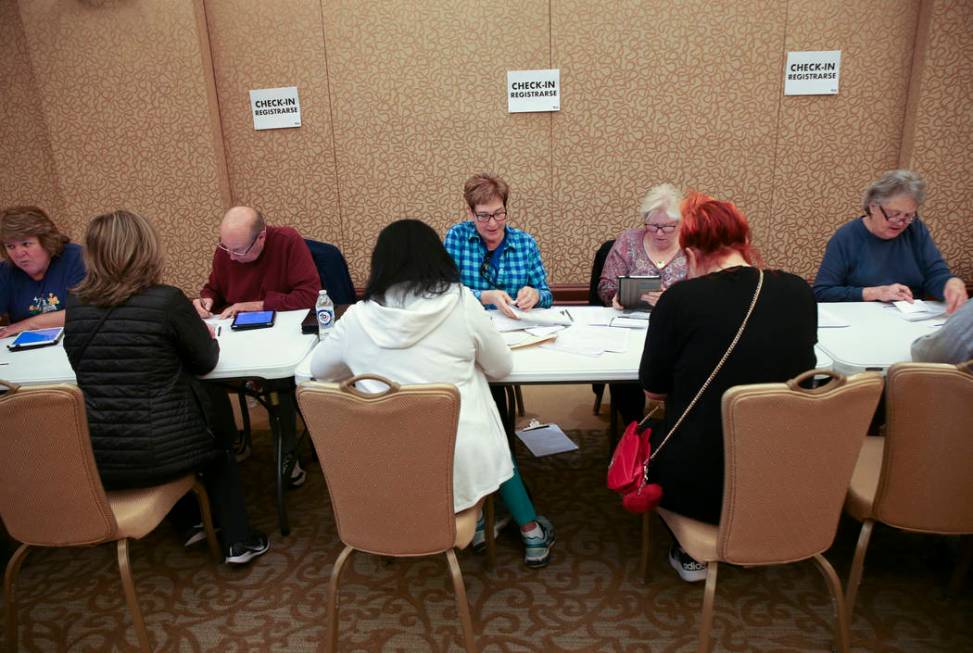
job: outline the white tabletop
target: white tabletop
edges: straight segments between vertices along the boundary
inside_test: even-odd
[[[237,331],[229,329],[230,320],[210,321],[222,327],[218,338],[221,350],[218,365],[204,379],[254,378],[279,379],[292,377],[296,366],[307,356],[317,342],[316,335],[302,335],[301,324],[308,311],[303,310],[279,312],[272,328]],[[11,353],[5,346],[13,341],[13,337],[0,340],[0,379],[27,385],[58,383],[76,383],[75,377],[62,344]]]
[[[611,327],[611,331],[624,347],[624,352],[606,352],[598,356],[592,356],[554,350],[540,346],[535,346],[513,350],[513,371],[506,377],[495,380],[500,383],[527,384],[581,383],[637,381],[646,329],[632,329]],[[310,355],[297,366],[294,379],[298,384],[311,380],[310,365]],[[569,310],[579,323],[585,321],[586,314],[605,310],[599,307],[571,306]],[[832,362],[829,356],[816,348],[818,368],[830,368]]]
[[[819,305],[821,309],[846,322],[849,326],[830,328],[818,328],[819,347],[834,360],[834,369],[847,375],[867,370],[883,371],[894,363],[911,360],[910,344],[920,336],[934,333],[941,325],[946,317],[913,322],[903,319],[899,310],[892,305],[878,302],[849,302],[845,303],[824,303]],[[936,302],[925,303],[944,308],[943,304]]]

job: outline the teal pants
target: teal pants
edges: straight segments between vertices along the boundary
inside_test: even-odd
[[[501,499],[511,514],[514,521],[521,527],[536,520],[537,514],[525,487],[515,461],[514,466],[514,475],[508,480],[500,485],[499,491]]]

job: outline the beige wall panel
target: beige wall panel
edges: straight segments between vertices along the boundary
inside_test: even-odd
[[[219,144],[212,130],[208,89],[210,67],[203,65],[195,2],[105,1],[96,3],[31,0],[20,3],[21,16],[49,131],[55,164],[65,203],[64,213],[79,231],[91,216],[105,210],[124,206],[152,218],[161,234],[168,253],[167,280],[191,292],[198,289],[208,270],[213,247],[212,224],[221,207]]]
[[[908,164],[924,175],[929,185],[927,198],[922,214],[952,271],[969,284],[973,284],[973,3],[940,0],[933,3],[923,66],[920,76],[918,100],[912,136],[912,155]]]
[[[572,0],[552,3],[554,67],[560,67],[563,87],[562,111],[554,117],[554,201],[564,226],[552,244],[558,258],[552,263],[559,281],[587,284],[594,252],[603,241],[641,223],[637,208],[649,187],[665,181],[734,201],[758,224],[769,214],[779,88],[780,51],[785,21],[785,5],[777,1],[596,3]]]
[[[271,223],[295,226],[304,236],[343,245],[335,165],[327,71],[320,4],[306,0],[283,0],[272,2],[207,0],[206,7],[233,202],[260,207]],[[300,95],[302,124],[300,128],[256,131],[253,127],[249,96],[250,89],[281,87],[296,86]],[[219,215],[211,217],[211,232],[215,234]]]
[[[552,228],[550,144],[550,117],[546,114],[507,114],[505,91],[506,70],[544,68],[549,66],[548,2],[544,0],[505,0],[487,3],[455,1],[323,2],[330,84],[334,101],[335,142],[346,252],[354,279],[360,283],[367,277],[368,262],[376,235],[389,222],[404,217],[422,218],[441,232],[463,217],[462,184],[469,175],[483,169],[495,170],[511,184],[510,223],[535,233],[545,253]]]
[[[39,92],[32,71],[27,43],[17,5],[14,0],[0,0],[0,63],[0,97],[5,98],[0,104],[0,208],[16,204],[35,204],[45,209],[61,229],[76,239],[80,235],[60,217],[63,201],[57,185],[56,173]]]
[[[840,93],[833,96],[782,96],[773,210],[769,220],[756,226],[757,241],[768,264],[811,278],[816,274],[826,243],[839,226],[861,214],[861,196],[866,185],[886,170],[896,168],[908,93],[918,3],[906,0],[820,0],[813,2],[789,2],[785,51],[841,49]],[[778,76],[779,92],[783,93],[783,60]]]

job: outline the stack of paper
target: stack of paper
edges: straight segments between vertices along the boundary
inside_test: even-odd
[[[927,302],[917,299],[912,302],[900,301],[893,302],[893,305],[898,309],[900,317],[908,321],[920,321],[940,317],[945,313],[942,304]]]
[[[573,322],[569,313],[563,309],[533,309],[529,311],[524,311],[514,308],[514,312],[518,319],[511,319],[499,311],[491,311],[490,314],[498,330],[502,332],[521,330],[533,327],[568,326]]]

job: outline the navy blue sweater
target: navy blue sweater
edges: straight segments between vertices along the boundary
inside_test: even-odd
[[[838,229],[829,241],[813,286],[815,296],[819,302],[863,301],[862,288],[898,283],[908,286],[916,299],[929,295],[942,300],[945,282],[953,276],[948,268],[925,225],[918,218],[896,237],[888,240],[879,238],[868,231],[861,217]]]

